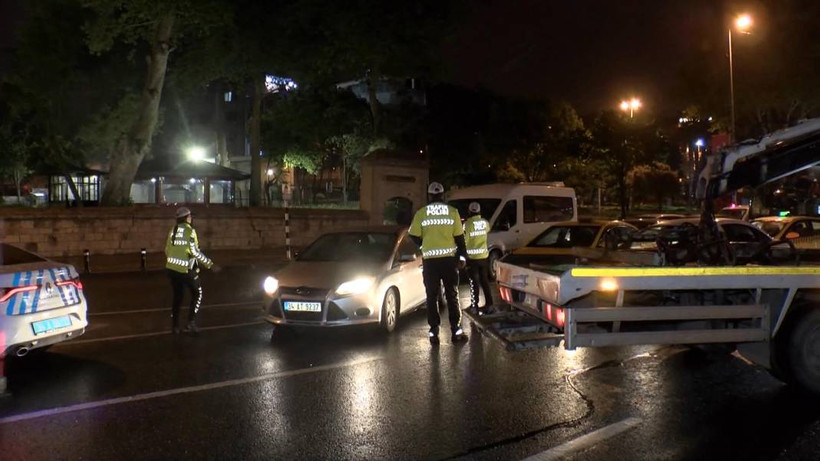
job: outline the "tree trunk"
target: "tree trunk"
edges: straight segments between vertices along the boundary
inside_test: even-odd
[[[15,167],[13,171],[14,180],[16,188],[17,199],[17,203],[20,204],[22,195],[21,190],[21,186],[23,178],[23,173],[22,169]]]
[[[101,201],[103,205],[122,205],[130,203],[130,190],[138,168],[146,154],[150,149],[158,118],[159,107],[171,46],[170,42],[175,18],[175,11],[169,11],[160,16],[155,29],[150,52],[146,58],[147,64],[145,84],[142,93],[136,121],[129,131],[120,137],[111,154],[110,169]]]
[[[66,173],[63,175],[70,190],[75,198],[76,203],[77,207],[83,207],[83,199],[77,188],[76,184],[70,174],[71,173]]]
[[[216,142],[216,152],[217,164],[224,167],[229,167],[229,161],[226,142],[226,125],[223,107],[223,100],[226,88],[220,87],[221,91],[217,91],[214,96],[214,123]]]
[[[262,189],[261,185],[262,173],[262,162],[259,154],[261,150],[261,138],[260,134],[261,130],[262,100],[265,94],[265,78],[264,74],[259,74],[253,80],[254,93],[251,122],[251,144],[250,148],[251,160],[251,180],[249,196],[249,202],[250,206],[260,206],[262,203]]]
[[[370,70],[367,75],[367,86],[369,103],[373,125],[373,131],[375,135],[381,134],[381,105],[377,98],[377,86],[379,78],[378,73]]]

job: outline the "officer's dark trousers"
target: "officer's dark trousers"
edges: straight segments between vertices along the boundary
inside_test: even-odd
[[[196,315],[199,309],[202,298],[202,289],[198,275],[194,273],[181,273],[168,269],[167,270],[173,290],[172,309],[172,320],[173,326],[178,327],[179,313],[183,295],[183,290],[187,289],[190,296],[190,301],[188,317],[189,322],[195,321]]]
[[[489,281],[489,257],[482,259],[468,259],[467,263],[467,267],[470,283],[471,307],[479,308],[479,288],[483,291],[485,302],[484,306],[491,306],[493,302],[492,294]]]
[[[443,283],[444,294],[448,310],[450,326],[454,333],[461,325],[461,314],[458,301],[458,270],[456,257],[442,257],[440,258],[431,258],[423,260],[423,279],[426,293],[428,322],[432,331],[438,334],[441,321],[438,306],[439,293]]]

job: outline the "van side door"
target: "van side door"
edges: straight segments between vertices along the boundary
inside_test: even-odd
[[[500,209],[498,214],[493,222],[488,239],[488,246],[500,248],[503,252],[507,252],[520,246],[520,241],[518,223],[518,200],[508,200]]]

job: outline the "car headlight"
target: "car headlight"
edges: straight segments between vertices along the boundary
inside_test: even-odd
[[[271,276],[265,278],[263,284],[263,288],[265,292],[269,295],[273,295],[277,291],[279,287],[279,283],[277,279]]]
[[[335,293],[342,296],[359,294],[363,293],[372,287],[374,281],[374,277],[360,277],[343,283],[336,289]]]

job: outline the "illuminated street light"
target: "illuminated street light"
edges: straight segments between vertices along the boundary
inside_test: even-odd
[[[696,140],[695,145],[698,147],[703,147],[705,144],[704,140],[701,138]]]
[[[732,26],[728,28],[728,34],[729,64],[730,76],[730,88],[731,110],[730,142],[735,142],[735,110],[734,89],[733,66]],[[749,14],[743,14],[735,18],[734,25],[740,33],[749,34],[749,30],[754,22]]]
[[[272,169],[267,169],[267,176],[273,176],[274,172],[274,170]]]
[[[620,103],[620,107],[624,112],[629,111],[630,119],[634,117],[634,112],[642,107],[642,102],[637,98],[634,97],[629,100],[624,100]]]
[[[187,149],[186,154],[190,160],[196,161],[200,161],[204,160],[205,156],[205,149],[201,147],[197,146],[192,146]]]

